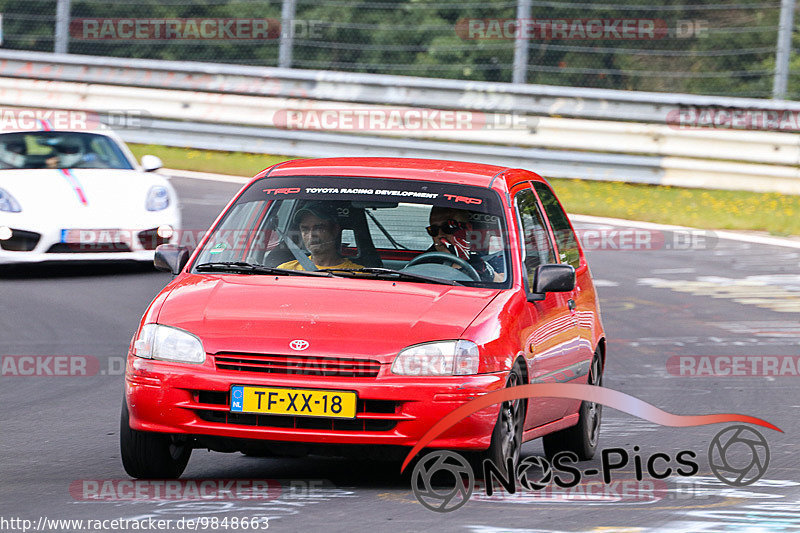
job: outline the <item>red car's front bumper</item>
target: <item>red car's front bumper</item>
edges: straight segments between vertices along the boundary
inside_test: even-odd
[[[385,364],[376,378],[326,377],[309,375],[267,374],[214,369],[214,364],[192,365],[142,359],[129,354],[126,372],[126,397],[132,429],[166,433],[309,443],[413,446],[422,435],[449,412],[474,398],[505,386],[506,373],[446,377],[408,377],[391,375]],[[339,420],[317,417],[300,417],[231,413],[229,393],[231,385],[255,385],[356,391],[358,396],[358,413],[355,420]],[[497,420],[499,406],[492,406],[466,418],[431,443],[430,447],[468,449],[484,449],[489,446],[492,430]]]

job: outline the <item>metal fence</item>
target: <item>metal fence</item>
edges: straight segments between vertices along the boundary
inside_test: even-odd
[[[108,56],[183,60],[406,75],[472,80],[537,83],[548,85],[699,94],[800,99],[800,38],[795,31],[795,0],[713,0],[652,3],[640,0],[611,3],[522,0],[449,1],[445,0],[193,0],[0,0],[4,48]]]

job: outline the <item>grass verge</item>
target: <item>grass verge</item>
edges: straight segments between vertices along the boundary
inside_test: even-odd
[[[139,160],[142,155],[149,154],[157,156],[162,159],[165,167],[177,169],[251,177],[265,168],[282,161],[293,159],[289,157],[239,152],[227,152],[152,145],[128,144],[129,148]]]
[[[644,185],[619,182],[604,182],[587,180],[553,179],[549,180],[568,212],[582,214],[687,226],[708,229],[751,230],[767,232],[774,235],[800,235],[800,196],[778,194]],[[236,152],[226,152],[131,144],[130,148],[138,158],[145,154],[152,154],[161,158],[167,168],[171,168],[245,176],[252,176],[269,165],[293,158],[288,157]]]

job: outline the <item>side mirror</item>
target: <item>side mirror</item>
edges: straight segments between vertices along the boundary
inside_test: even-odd
[[[575,269],[571,265],[561,264],[548,264],[537,267],[532,286],[532,292],[528,294],[528,301],[539,301],[544,299],[547,292],[568,292],[574,290],[576,282],[575,275]]]
[[[154,264],[155,268],[161,271],[171,272],[174,275],[178,275],[188,261],[190,254],[188,248],[170,244],[163,244],[156,247],[154,258]]]
[[[145,172],[152,172],[157,170],[163,167],[163,162],[159,157],[152,155],[143,155],[141,159],[141,165]]]

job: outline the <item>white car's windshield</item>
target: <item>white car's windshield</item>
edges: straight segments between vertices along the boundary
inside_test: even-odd
[[[328,276],[378,277],[406,281],[446,282],[471,286],[504,287],[510,282],[509,254],[503,213],[499,196],[491,189],[454,184],[404,180],[328,177],[265,178],[251,185],[230,209],[207,241],[194,264],[194,271],[233,271],[239,273],[281,273],[301,275],[316,270]]]
[[[117,144],[109,137],[97,134],[78,132],[39,131],[0,134],[0,169],[39,169],[43,168],[62,169],[76,168],[115,169],[132,169],[133,167]]]

